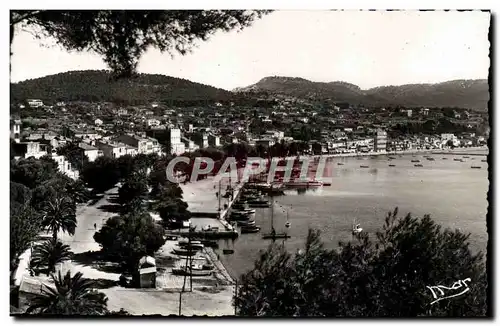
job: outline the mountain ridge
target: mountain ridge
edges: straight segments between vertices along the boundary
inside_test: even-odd
[[[154,101],[180,101],[227,100],[233,97],[233,93],[225,90],[179,78],[156,74],[137,74],[134,78],[116,80],[112,78],[112,74],[105,70],[81,70],[66,72],[23,81],[16,83],[11,83],[11,101],[21,101],[31,98],[36,98],[49,101],[73,101],[77,100],[94,102],[95,101],[107,101],[131,103],[146,103]]]
[[[461,79],[446,81],[438,83],[418,83],[399,85],[379,86],[362,90],[359,86],[344,81],[322,82],[315,82],[300,77],[268,76],[251,85],[234,89],[234,93],[257,92],[262,91],[300,97],[332,98],[336,100],[350,102],[354,104],[378,106],[390,106],[399,105],[404,106],[461,107],[486,110],[489,100],[489,87],[487,79]]]

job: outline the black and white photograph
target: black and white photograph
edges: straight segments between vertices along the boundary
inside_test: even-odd
[[[487,10],[334,10],[246,9],[46,9],[10,9],[9,95],[10,143],[9,176],[10,318],[49,317],[53,318],[212,317],[443,318],[493,318],[492,223],[492,145],[493,138],[492,61],[494,12]]]

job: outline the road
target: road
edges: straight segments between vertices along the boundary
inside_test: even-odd
[[[94,241],[93,237],[96,231],[100,229],[107,219],[117,214],[98,208],[107,205],[112,205],[108,200],[108,198],[117,194],[118,187],[105,192],[103,197],[99,201],[92,205],[87,205],[78,207],[76,212],[77,226],[75,230],[75,234],[71,236],[66,233],[59,233],[59,238],[63,243],[69,245],[73,254],[79,254],[93,251],[95,252],[100,250],[99,244]],[[73,260],[67,264],[62,268],[66,269],[71,268],[72,274],[78,271],[83,273],[86,278],[97,279],[106,279],[118,281],[120,274],[116,273],[104,272],[97,269],[93,264],[80,262]],[[94,229],[94,223],[96,226]]]

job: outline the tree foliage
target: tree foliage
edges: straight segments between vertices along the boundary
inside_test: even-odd
[[[75,11],[40,10],[30,11],[11,11],[11,43],[14,36],[14,26],[20,24],[26,26],[32,26],[38,28],[40,37],[51,37],[68,50],[85,51],[92,51],[102,56],[107,65],[119,76],[129,76],[135,71],[140,57],[149,47],[154,47],[163,52],[185,54],[189,52],[197,41],[205,41],[217,31],[229,31],[249,26],[254,20],[260,18],[267,11],[219,10],[202,11],[184,10],[97,10]]]
[[[44,286],[42,294],[36,296],[32,301],[26,313],[34,314],[51,315],[103,315],[108,313],[107,306],[107,299],[106,295],[93,289],[95,281],[83,278],[83,274],[79,272],[72,276],[70,270],[63,276],[60,272],[56,275],[51,275],[55,286]]]
[[[134,173],[123,183],[118,192],[119,196],[119,201],[122,206],[125,212],[130,212],[134,211],[139,210],[143,207],[144,202],[147,198],[148,194],[148,190],[147,179],[143,174],[139,173]]]
[[[84,167],[81,176],[83,181],[91,188],[93,188],[95,192],[103,192],[112,188],[119,182],[120,178],[120,172],[117,166],[116,160],[110,158],[104,157],[99,157],[95,161],[87,163]]]
[[[148,212],[133,212],[120,216],[115,216],[107,220],[105,224],[94,236],[94,240],[101,245],[103,252],[111,259],[120,263],[130,271],[134,271],[139,259],[145,255],[152,255],[165,243],[164,234],[164,229],[153,221]]]
[[[88,162],[88,159],[84,152],[82,148],[80,148],[77,142],[70,142],[57,149],[57,154],[62,155],[66,158],[73,168],[79,171],[81,171],[85,163]]]
[[[397,218],[397,209],[388,215],[382,230],[376,234],[378,241],[372,242],[366,233],[360,234],[354,242],[341,243],[338,250],[325,249],[320,241],[319,232],[310,230],[304,249],[293,255],[287,252],[282,245],[273,245],[256,261],[254,269],[243,276],[235,301],[239,314],[250,316],[326,316],[349,317],[405,317],[428,316],[485,316],[487,312],[486,290],[487,286],[486,273],[482,254],[472,254],[467,241],[468,237],[458,231],[442,230],[428,215],[420,219],[408,215],[403,218]],[[460,296],[430,304],[434,300],[427,286],[442,285],[451,286],[455,281],[471,278],[470,291]]]
[[[71,235],[74,235],[77,223],[76,218],[76,206],[72,199],[66,195],[62,194],[59,194],[53,198],[51,198],[44,202],[41,210],[42,218],[42,227],[47,231],[52,233],[53,239],[55,241],[60,231],[66,232]]]
[[[42,159],[29,158],[27,159],[21,159],[17,161],[11,162],[10,175],[11,181],[22,184],[31,189],[33,189],[40,185],[44,182],[52,178],[57,174],[58,170],[57,165],[54,165],[54,162],[46,159],[42,160]]]
[[[49,239],[40,244],[36,245],[33,249],[33,252],[30,263],[30,267],[38,271],[43,271],[48,275],[55,272],[56,265],[72,258],[72,253],[69,246],[59,241],[60,240]]]
[[[10,230],[9,234],[10,238],[10,270],[13,271],[17,266],[20,255],[30,248],[31,244],[36,238],[41,229],[40,219],[36,211],[31,206],[28,202],[19,207],[13,213],[11,210],[10,221]]]

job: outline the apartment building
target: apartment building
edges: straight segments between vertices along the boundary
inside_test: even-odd
[[[386,151],[387,141],[387,132],[381,129],[376,130],[376,134],[374,140],[374,151],[377,152],[384,152]]]
[[[113,158],[118,158],[120,157],[131,153],[131,150],[127,151],[128,147],[127,145],[119,143],[113,142],[109,142],[97,141],[96,140],[95,145],[98,149],[102,151],[102,155],[106,157]]]
[[[150,154],[154,153],[161,154],[161,146],[156,139],[148,137],[140,137],[136,135],[132,135],[126,134],[113,138],[113,141],[116,142],[122,143],[136,149],[138,154]]]
[[[101,150],[98,148],[82,142],[78,144],[80,145],[79,146],[82,150],[83,151],[83,155],[87,156],[89,162],[93,162],[94,161],[99,157],[104,155],[102,150]]]

